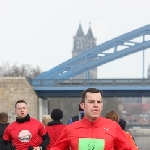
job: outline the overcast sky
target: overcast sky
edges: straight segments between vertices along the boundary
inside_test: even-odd
[[[4,62],[9,61],[10,64],[17,63],[18,65],[25,64],[30,64],[33,66],[39,65],[43,72],[49,70],[55,66],[58,65],[72,57],[73,39],[77,31],[80,21],[85,34],[89,27],[89,22],[91,22],[91,26],[93,31],[94,37],[97,38],[97,45],[135,29],[150,24],[150,0],[105,0],[0,0],[0,66]],[[99,67],[98,70],[98,78],[142,78],[142,52],[138,52],[138,53],[119,59]],[[147,77],[147,70],[150,63],[150,49],[145,50],[145,77]]]

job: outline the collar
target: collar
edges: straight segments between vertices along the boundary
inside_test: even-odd
[[[92,126],[93,127],[98,127],[101,123],[102,125],[102,120],[101,122],[102,118],[103,117],[100,117],[97,119],[93,121],[88,120],[85,116],[81,121],[82,123],[90,127]]]
[[[49,122],[47,126],[51,126],[55,125],[64,124],[60,121],[52,121],[50,122]]]
[[[30,121],[30,117],[28,113],[27,116],[23,118],[19,119],[21,118],[16,117],[16,122],[20,123],[24,123],[25,122]]]

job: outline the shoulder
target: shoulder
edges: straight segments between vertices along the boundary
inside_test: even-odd
[[[7,126],[10,127],[11,127],[17,124],[19,124],[15,121],[11,123]]]
[[[130,132],[124,131],[124,133],[128,136],[126,137],[133,138]]]
[[[39,127],[43,126],[42,122],[41,122],[38,120],[34,118],[30,118],[30,122],[28,123],[35,125],[35,124]]]
[[[105,123],[110,123],[116,125],[114,124],[118,124],[118,123],[110,119],[105,118],[101,117],[102,122]]]
[[[54,130],[53,126],[45,126],[45,128],[47,131],[51,131],[52,130],[53,131]]]
[[[119,126],[119,124],[117,122],[113,121],[110,119],[105,118],[101,117],[101,121],[103,125],[106,125],[112,128],[118,128]]]
[[[42,124],[39,120],[36,119],[31,117],[30,120],[30,122],[40,123],[39,124],[41,123]]]
[[[71,123],[71,124],[65,126],[69,129],[71,129],[76,128],[80,126],[82,126],[82,124],[81,119],[80,121],[76,121]]]
[[[8,131],[17,126],[18,125],[16,121],[13,122],[8,124],[7,124],[6,128]]]

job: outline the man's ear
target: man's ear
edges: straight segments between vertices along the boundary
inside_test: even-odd
[[[80,103],[80,106],[84,111],[85,105],[84,103]]]

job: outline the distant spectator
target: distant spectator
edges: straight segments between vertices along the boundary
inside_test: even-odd
[[[106,113],[106,118],[109,119],[114,120],[112,121],[118,122],[118,123],[121,127],[128,140],[131,145],[133,150],[138,150],[138,148],[135,142],[130,134],[131,133],[129,133],[124,130],[126,125],[126,122],[120,119],[119,121],[119,117],[117,112],[112,110],[112,111]]]
[[[44,115],[42,118],[42,122],[44,126],[47,126],[50,121],[52,121],[51,116],[49,115]]]
[[[109,119],[114,120],[112,121],[118,122],[119,121],[119,117],[117,112],[112,110],[112,111],[106,113],[106,118]]]
[[[5,112],[1,112],[0,115],[0,150],[10,150],[11,148],[11,143],[9,143],[6,145],[3,140],[3,137],[4,131],[9,124],[8,121],[8,114]]]
[[[126,126],[126,121],[122,119],[121,120],[120,118],[118,123],[124,132],[127,138],[131,144],[133,149],[134,150],[138,150],[138,147],[135,142],[134,139],[130,133],[125,130]]]
[[[59,137],[60,134],[66,125],[64,125],[61,121],[61,120],[63,117],[63,112],[59,109],[53,109],[53,111],[51,113],[51,119],[52,117],[53,121],[49,122],[47,126],[46,125],[46,130],[47,130],[50,137],[50,143],[47,147],[47,150],[50,150],[50,148],[56,141]]]
[[[79,105],[79,115],[74,116],[69,120],[68,124],[70,124],[76,121],[78,121],[82,119],[83,119],[84,115],[84,111],[81,107],[80,104],[81,106],[81,102]]]

